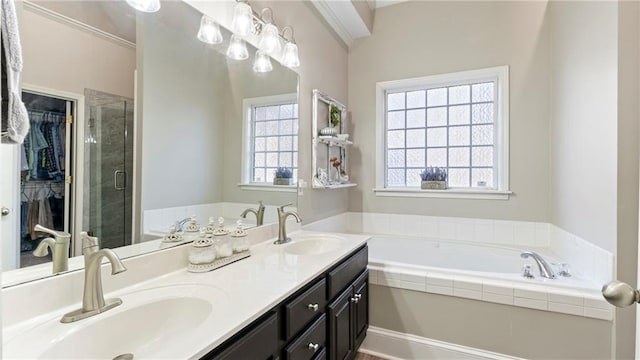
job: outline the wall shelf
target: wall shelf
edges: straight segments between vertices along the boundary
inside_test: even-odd
[[[346,134],[347,109],[346,106],[329,96],[314,88],[312,105],[313,109],[312,130],[312,164],[313,172],[312,187],[316,189],[340,189],[354,187],[358,184],[349,183],[348,174],[348,156],[347,148],[354,143],[346,137],[341,137],[337,135]],[[330,120],[332,107],[338,108],[340,119],[339,124],[333,127]],[[334,135],[320,135],[321,129],[330,128]],[[336,160],[340,162],[339,168],[341,173],[334,167],[332,160]]]

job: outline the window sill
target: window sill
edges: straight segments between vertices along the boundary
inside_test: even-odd
[[[248,183],[241,183],[236,185],[243,190],[258,191],[284,192],[289,192],[293,193],[297,192],[297,185],[274,185],[270,184]]]
[[[509,200],[509,198],[512,193],[511,191],[487,190],[474,190],[458,189],[436,190],[423,190],[415,188],[374,188],[375,196],[390,197],[442,198],[461,199],[497,200]]]

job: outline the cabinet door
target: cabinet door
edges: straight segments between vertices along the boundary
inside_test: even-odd
[[[333,302],[329,306],[329,360],[342,360],[351,358],[354,350],[353,321],[353,288],[349,287]]]
[[[251,329],[248,332],[239,334],[222,352],[216,354],[217,349],[201,359],[228,360],[262,360],[273,359],[278,347],[278,323],[276,314],[271,314],[266,318],[247,326]]]
[[[368,295],[368,269],[354,282],[354,297],[356,300],[354,314],[354,330],[355,342],[354,349],[357,350],[362,343],[365,337],[369,322],[368,313],[369,315],[368,302],[369,304]]]

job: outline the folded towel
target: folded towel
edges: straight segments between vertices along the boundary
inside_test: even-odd
[[[27,112],[24,104],[21,99],[20,86],[20,73],[22,69],[22,54],[17,17],[14,4],[14,0],[1,0],[0,17],[0,30],[2,40],[3,60],[6,71],[6,86],[4,80],[2,83],[3,86],[0,92],[8,101],[7,109],[2,114],[2,142],[21,144],[29,130],[29,121]]]

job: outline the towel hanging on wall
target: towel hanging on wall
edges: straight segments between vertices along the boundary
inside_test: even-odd
[[[27,112],[24,104],[21,99],[20,88],[20,73],[22,69],[22,54],[17,17],[15,9],[14,0],[0,0],[2,5],[0,9],[0,31],[2,54],[2,87],[0,90],[0,96],[2,99],[2,112],[0,116],[2,127],[2,143],[13,143],[17,144],[22,143],[29,130],[29,121]]]

